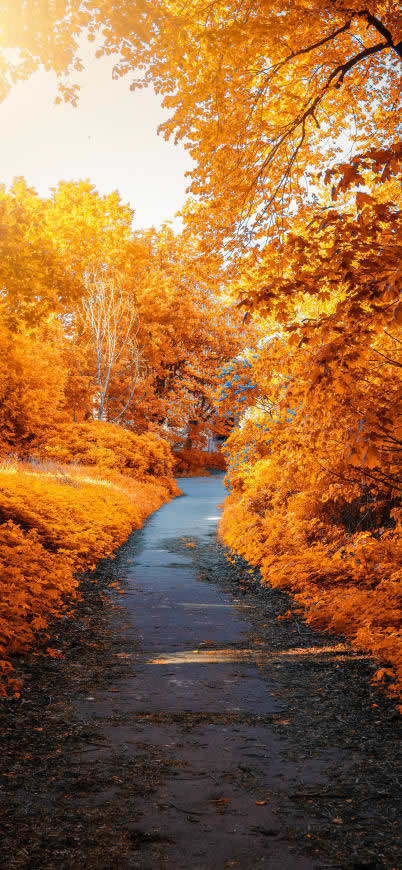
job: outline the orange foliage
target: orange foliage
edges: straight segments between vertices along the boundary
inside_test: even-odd
[[[168,229],[131,235],[131,213],[116,196],[100,198],[89,183],[63,184],[46,204],[19,181],[8,195],[0,190],[0,208],[4,226],[0,272],[6,323],[21,333],[21,350],[12,348],[21,371],[21,397],[17,380],[8,374],[12,398],[0,393],[4,446],[46,443],[46,455],[61,460],[77,460],[133,475],[170,474],[171,467],[159,440],[130,441],[128,435],[82,423],[74,427],[62,426],[61,412],[80,420],[93,416],[96,402],[94,351],[79,315],[84,278],[94,263],[102,262],[108,278],[122,278],[127,295],[138,314],[138,341],[144,366],[127,415],[119,398],[109,419],[119,419],[139,433],[155,428],[175,441],[194,419],[197,430],[210,431],[218,372],[231,357],[235,359],[219,396],[222,416],[240,415],[240,424],[228,440],[230,494],[220,528],[227,543],[261,568],[264,581],[292,590],[307,609],[307,618],[315,625],[343,632],[357,645],[391,663],[401,683],[397,596],[401,493],[400,489],[401,307],[398,103],[402,51],[398,5],[392,0],[311,0],[298,3],[218,0],[213,4],[192,0],[184,8],[174,0],[153,0],[128,7],[125,0],[62,0],[46,13],[43,3],[32,27],[32,3],[6,1],[0,20],[7,46],[20,48],[16,61],[0,53],[0,95],[42,63],[60,76],[81,67],[77,52],[80,32],[87,27],[91,40],[102,31],[102,53],[120,52],[114,76],[144,72],[144,81],[163,94],[171,116],[161,125],[165,135],[184,139],[193,159],[189,201],[184,210],[184,235],[177,237]],[[64,339],[59,342],[60,383],[65,382],[63,403],[55,385],[46,432],[39,424],[45,386],[43,359],[38,384],[19,354],[28,358],[37,336],[24,334],[21,324],[31,328],[55,311],[67,315]],[[223,269],[230,283],[225,294],[243,307],[245,324],[254,313],[260,327],[260,343],[241,360],[238,353],[251,343],[229,308],[221,309],[213,293],[223,286]],[[190,437],[179,457],[183,469],[205,461]],[[21,424],[30,389],[37,400],[34,416]],[[77,90],[69,79],[59,87],[64,98],[75,103]],[[49,523],[58,542],[58,520],[55,513]],[[24,511],[17,485],[15,511]]]
[[[368,531],[349,532],[339,524],[334,524],[331,511],[326,508],[320,483],[313,478],[308,486],[308,468],[291,463],[288,472],[278,457],[257,461],[250,470],[243,469],[240,491],[236,487],[226,503],[220,531],[226,543],[256,566],[260,566],[263,582],[291,591],[306,610],[306,620],[318,629],[326,628],[343,634],[359,648],[390,662],[394,667],[397,680],[392,689],[400,692],[402,685],[402,646],[399,631],[401,617],[400,598],[400,567],[402,556],[400,516],[397,528],[379,528],[375,536]]]
[[[399,327],[401,321],[399,249],[400,219],[392,170],[393,150],[356,156],[347,173],[344,166],[330,171],[348,197],[348,211],[331,209],[314,217],[306,228],[295,218],[295,231],[267,246],[259,263],[244,276],[243,294],[248,284],[247,307],[258,312],[266,333],[243,376],[249,378],[253,396],[239,429],[229,439],[231,495],[222,521],[224,540],[261,568],[263,581],[290,589],[307,608],[307,618],[313,625],[343,632],[356,646],[393,664],[396,680],[389,687],[390,692],[402,691],[402,646],[398,629],[400,624],[401,504],[401,434],[399,408],[402,390]],[[221,403],[226,411],[237,400],[230,384]],[[364,182],[371,185],[371,195],[352,191]],[[247,394],[247,383],[243,383],[241,397]]]
[[[185,448],[175,451],[174,455],[175,459],[175,475],[180,477],[189,476],[199,476],[208,475],[210,471],[226,471],[226,463],[224,455],[220,451],[208,452],[193,447],[187,449]]]
[[[288,337],[293,331],[285,329],[265,343],[255,357],[252,368],[254,407],[249,406],[240,428],[234,431],[227,442],[231,494],[225,507],[221,528],[224,541],[261,569],[263,582],[290,590],[306,608],[306,618],[313,626],[343,633],[358,647],[392,664],[396,681],[388,687],[396,693],[402,689],[402,646],[399,632],[400,618],[401,513],[398,480],[399,468],[397,398],[400,389],[393,337],[382,332],[369,341],[365,330],[359,335],[362,319],[355,325],[355,338],[345,346],[336,335],[336,319],[332,326],[344,359],[331,366],[330,355],[337,346],[331,335],[328,316],[322,326],[318,320],[310,341],[295,353]],[[311,377],[315,367],[319,374],[318,382]],[[326,355],[327,364],[320,369],[320,359]],[[308,331],[311,327],[308,321],[299,329]]]
[[[44,201],[22,178],[16,178],[8,191],[0,183],[0,274],[2,314],[8,325],[14,328],[22,322],[33,326],[54,311],[62,309],[72,300],[78,301],[80,293],[80,282],[76,270],[67,270],[64,252],[56,242],[49,218],[55,208],[51,200]]]
[[[64,406],[64,389],[67,378],[67,371],[60,353],[60,347],[58,341],[58,329],[55,324],[49,326],[48,333],[37,336],[28,334],[23,331],[16,334],[4,328],[0,321],[0,455],[11,453],[23,454],[40,445],[51,428],[66,417]]]
[[[9,672],[8,656],[32,646],[38,631],[46,632],[49,617],[59,613],[66,596],[73,595],[77,585],[76,573],[94,565],[99,558],[110,555],[147,514],[179,491],[172,480],[174,459],[163,432],[175,443],[175,433],[196,416],[199,431],[209,431],[217,367],[238,349],[240,314],[221,310],[197,261],[196,243],[187,246],[169,230],[132,235],[132,211],[120,202],[118,194],[101,197],[89,182],[61,183],[50,198],[43,200],[19,179],[7,193],[0,187],[1,308],[0,313],[0,457],[32,457],[49,469],[5,465],[0,474],[0,557],[2,573],[0,592],[0,646],[4,669]],[[91,318],[89,280],[101,263],[105,288],[123,288],[109,294],[101,318]],[[109,393],[99,373],[99,349],[108,344],[114,352],[106,358]],[[101,398],[103,420],[119,419],[125,428],[92,419],[99,415]],[[138,377],[132,378],[133,351],[138,349]],[[124,318],[119,312],[124,297]]]
[[[146,480],[139,481],[112,471],[103,473],[93,467],[61,466],[56,471],[15,463],[0,467],[0,650],[1,666],[6,677],[0,692],[6,693],[7,679],[13,688],[9,656],[30,648],[40,633],[46,640],[49,619],[60,614],[66,601],[76,594],[78,585],[77,572],[92,569],[98,560],[112,555],[117,546],[123,542],[134,528],[139,528],[146,516],[179,492],[173,482],[148,475]]]
[[[130,477],[145,478],[150,475],[160,478],[171,478],[173,469],[173,457],[168,443],[156,434],[150,433],[139,435],[115,425],[99,422],[68,424],[58,427],[56,433],[47,439],[42,451],[43,457],[63,463],[75,462],[88,466],[94,466],[104,471],[115,471]]]
[[[308,188],[308,173],[331,167],[340,154],[339,138],[349,131],[355,151],[388,147],[397,137],[401,47],[399,7],[395,0],[330,0],[301,0],[297,3],[272,0],[268,3],[257,0],[218,0],[212,5],[201,0],[189,0],[185,7],[174,0],[151,0],[146,4],[131,4],[128,16],[126,0],[85,0],[91,32],[101,31],[103,46],[99,54],[116,51],[121,58],[114,68],[114,76],[129,76],[133,88],[151,84],[163,97],[169,116],[161,126],[165,135],[184,141],[194,161],[190,187],[192,198],[185,210],[191,232],[202,233],[208,257],[223,246],[232,253],[241,245],[256,255],[267,239],[287,230],[295,211],[303,210],[316,194]],[[81,7],[79,0],[71,0],[72,17],[68,20],[61,4],[58,22],[49,18],[49,25],[63,36]],[[37,64],[37,56],[49,57],[49,41],[44,39],[42,30],[35,46],[29,46],[31,62]],[[24,13],[18,0],[14,18],[22,31]],[[68,59],[74,52],[77,30],[71,25]]]
[[[48,430],[63,420],[85,421],[94,418],[120,423],[140,433],[151,428],[171,434],[187,425],[188,418],[197,418],[207,432],[213,408],[212,396],[217,380],[217,369],[244,345],[241,314],[232,307],[223,307],[213,291],[220,283],[217,269],[203,263],[196,238],[190,241],[174,234],[169,228],[132,233],[133,211],[122,203],[117,193],[101,196],[90,182],[60,182],[50,198],[43,199],[18,178],[7,192],[0,186],[0,258],[2,351],[0,355],[1,380],[8,387],[5,401],[0,391],[0,417],[5,445],[23,454],[42,443]]]

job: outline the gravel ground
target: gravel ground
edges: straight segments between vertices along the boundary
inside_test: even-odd
[[[210,550],[196,552],[199,574],[206,581],[232,588],[235,583],[241,598],[248,603],[248,617],[253,622],[250,644],[260,637],[261,648],[269,650],[269,656],[261,655],[261,667],[268,680],[274,666],[278,683],[277,695],[288,706],[286,717],[274,722],[274,727],[286,740],[286,757],[298,760],[320,758],[323,752],[330,750],[332,758],[325,771],[329,781],[313,791],[301,787],[286,798],[298,803],[312,816],[309,851],[325,858],[324,866],[336,868],[401,868],[399,807],[400,803],[400,717],[393,705],[381,692],[370,685],[370,679],[379,664],[347,647],[343,638],[315,631],[303,622],[290,596],[280,591],[261,586],[259,576],[241,559],[236,559],[235,565],[225,569],[225,552],[218,542],[212,542]],[[293,615],[287,619],[277,619],[290,610]],[[298,650],[311,650],[310,654],[298,654]],[[295,655],[285,655],[294,649]]]
[[[75,605],[75,616],[54,624],[52,646],[60,649],[62,658],[51,660],[39,654],[15,661],[18,674],[24,681],[23,699],[6,702],[0,712],[2,758],[0,867],[9,870],[17,868],[108,870],[169,868],[170,839],[155,828],[147,832],[142,824],[147,807],[186,762],[151,742],[155,721],[164,721],[163,714],[136,716],[142,736],[141,750],[134,754],[106,751],[104,732],[96,720],[86,720],[76,714],[76,700],[101,690],[110,692],[111,722],[124,725],[124,718],[113,714],[113,692],[133,671],[133,652],[141,658],[141,645],[127,625],[125,610],[113,584],[120,575],[126,552],[124,545],[115,560],[99,564],[96,574],[82,578],[80,599]],[[284,763],[298,763],[301,772],[293,791],[273,788],[269,797],[260,795],[251,771],[241,770],[243,789],[252,791],[256,803],[271,803],[276,818],[301,817],[300,825],[287,830],[296,854],[311,860],[311,867],[378,870],[400,869],[398,802],[399,717],[390,701],[369,683],[377,664],[347,647],[341,639],[306,627],[286,593],[261,587],[258,576],[240,559],[229,565],[223,547],[212,536],[209,544],[198,544],[196,539],[170,541],[169,551],[192,557],[200,581],[220,587],[243,607],[249,623],[249,644],[261,672],[271,684],[274,676],[274,695],[286,711],[251,724],[271,729],[280,741]],[[165,721],[183,735],[208,722],[229,724],[223,715],[165,714]],[[318,765],[314,788],[302,781],[304,764]],[[218,829],[225,810],[223,798],[215,797]],[[273,838],[275,830],[259,828],[258,834]],[[241,862],[228,860],[224,867],[243,867]],[[215,867],[214,863],[198,865],[204,870]],[[187,814],[186,826],[191,831],[191,816]],[[291,609],[292,617],[277,619]]]

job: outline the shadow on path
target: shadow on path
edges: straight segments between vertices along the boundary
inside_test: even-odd
[[[313,868],[389,868],[397,866],[397,796],[391,751],[396,751],[393,708],[368,686],[372,664],[338,639],[312,631],[297,618],[278,622],[277,617],[290,608],[285,593],[263,589],[244,563],[229,566],[214,534],[224,490],[220,477],[180,480],[185,496],[161,508],[120,550],[114,562],[104,563],[98,571],[101,593],[89,577],[76,626],[68,630],[63,661],[38,665],[30,676],[41,683],[15,712],[16,732],[24,763],[17,764],[17,743],[11,744],[6,784],[8,799],[5,830],[7,868],[127,868],[183,870],[265,867],[269,870],[309,870]],[[30,726],[32,751],[20,732]],[[50,680],[54,681],[55,695],[48,696]],[[78,700],[68,696],[78,689]]]

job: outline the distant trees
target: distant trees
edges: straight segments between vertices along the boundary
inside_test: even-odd
[[[132,233],[132,212],[115,193],[102,197],[89,182],[61,182],[49,198],[41,198],[19,178],[8,191],[0,190],[1,231],[0,236],[0,317],[4,336],[0,364],[3,375],[0,391],[0,417],[2,422],[4,450],[27,451],[41,444],[49,431],[69,419],[78,423],[93,419],[118,423],[141,433],[150,429],[172,433],[185,427],[189,418],[197,418],[200,433],[208,433],[220,363],[235,354],[244,340],[240,314],[220,302],[214,291],[219,282],[218,272],[206,272],[199,258],[196,240],[191,244],[168,229]]]
[[[112,279],[96,274],[86,280],[86,294],[82,300],[80,313],[84,331],[87,331],[90,344],[90,355],[94,361],[94,379],[97,385],[96,406],[96,416],[99,421],[106,420],[117,424],[123,417],[133,400],[137,386],[141,376],[141,354],[138,344],[138,317],[133,303],[116,278]]]
[[[91,39],[101,31],[104,41],[97,54],[120,52],[113,74],[135,76],[132,88],[152,83],[171,113],[161,132],[184,141],[194,161],[189,199],[183,211],[184,232],[177,238],[167,229],[132,235],[130,211],[116,197],[102,198],[86,183],[60,186],[46,205],[21,185],[0,197],[6,225],[0,271],[4,309],[9,329],[33,329],[56,311],[65,321],[65,348],[77,347],[79,378],[70,352],[66,386],[83,412],[81,387],[93,364],[77,327],[77,305],[84,294],[88,255],[95,256],[108,280],[121,273],[131,306],[139,314],[137,340],[147,370],[135,388],[142,396],[120,420],[141,432],[148,428],[178,430],[192,420],[192,432],[209,426],[215,388],[219,391],[222,414],[241,413],[240,423],[228,440],[230,495],[221,525],[226,541],[261,568],[265,581],[295,591],[314,624],[345,632],[353,642],[401,667],[400,641],[397,636],[401,520],[401,438],[399,409],[401,394],[401,238],[399,117],[401,44],[399,10],[395,0],[299,0],[244,0],[190,1],[182,5],[166,0],[126,5],[125,0],[64,0],[38,19],[35,32],[28,27],[33,5],[17,0],[0,23],[11,44],[22,48],[14,66],[5,54],[2,73],[5,83],[27,75],[42,62],[58,71],[64,96],[74,102],[77,92],[61,75],[72,73],[79,35],[86,26]],[[100,404],[106,377],[102,374],[96,387]],[[248,332],[252,317],[263,340]],[[18,281],[19,261],[28,280]],[[12,320],[12,301],[16,302],[17,317]],[[222,293],[232,306],[217,300]],[[87,392],[89,408],[95,396]]]

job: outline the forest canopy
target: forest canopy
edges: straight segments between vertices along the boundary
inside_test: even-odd
[[[5,225],[2,285],[5,331],[25,385],[31,376],[29,342],[40,341],[43,352],[52,355],[56,333],[61,352],[47,420],[85,422],[93,414],[140,432],[191,425],[197,437],[211,424],[224,434],[233,426],[227,445],[229,493],[221,530],[226,542],[261,569],[263,581],[295,592],[313,624],[345,633],[357,646],[380,656],[392,666],[384,678],[395,693],[402,666],[399,625],[401,490],[401,249],[399,105],[402,52],[400,9],[394,0],[356,0],[185,2],[170,0],[62,0],[56,3],[15,1],[4,4],[0,16],[2,93],[41,65],[59,75],[60,99],[79,100],[79,37],[97,40],[97,55],[115,56],[114,77],[126,77],[131,89],[151,85],[170,112],[159,132],[185,144],[193,160],[180,237],[168,230],[130,233],[130,212],[115,195],[102,199],[87,182],[61,184],[48,201],[42,201],[20,179],[0,200]],[[2,405],[4,445],[38,443],[41,413],[24,412],[24,393],[12,380]],[[105,328],[117,319],[123,324],[124,352]],[[93,269],[101,259],[101,274]]]

